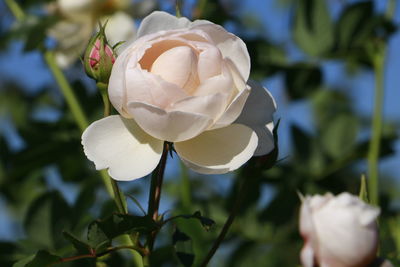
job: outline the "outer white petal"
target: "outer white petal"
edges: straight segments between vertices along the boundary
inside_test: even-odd
[[[187,112],[175,111],[168,112],[153,105],[139,102],[131,102],[127,104],[130,113],[142,129],[156,138],[167,141],[174,142],[178,142],[190,139],[198,135],[210,126],[213,119],[205,115]]]
[[[108,168],[109,175],[116,180],[124,181],[133,180],[144,176],[150,173],[156,168],[161,156],[163,148],[163,141],[154,138],[145,133],[133,120],[126,119],[117,115],[113,115],[94,122],[85,130],[82,136],[82,143],[85,153],[89,160],[94,162],[97,170]]]
[[[206,32],[211,38],[220,50],[224,58],[230,59],[238,69],[243,80],[246,81],[248,80],[250,72],[250,57],[246,46],[244,42],[238,37],[233,34],[228,32],[222,27],[218,25],[212,23],[208,23],[203,21],[196,23],[197,21],[192,24],[193,29],[200,29]]]
[[[126,101],[127,96],[126,95],[126,88],[125,90],[126,84],[125,74],[126,68],[126,63],[129,57],[129,52],[127,48],[122,54],[118,56],[114,64],[112,69],[111,74],[109,81],[108,90],[109,98],[112,104],[117,111],[123,116],[129,118],[130,116],[126,111],[124,105]]]
[[[173,104],[167,111],[180,111],[193,113],[205,115],[213,119],[218,118],[224,110],[227,102],[229,98],[228,94],[217,93],[217,94],[208,95],[202,96],[196,96],[188,97]]]
[[[276,104],[274,99],[268,90],[258,83],[254,81],[249,81],[248,83],[251,87],[251,91],[242,112],[235,122],[236,123],[240,123],[246,125],[251,128],[257,133],[259,140],[259,144],[255,154],[256,156],[268,154],[274,147],[274,143],[272,131],[273,129],[273,115],[276,110]]]
[[[182,17],[178,18],[165,12],[159,11],[155,11],[143,19],[139,28],[137,36],[139,38],[145,35],[151,34],[159,31],[166,30],[172,30],[184,28],[188,28],[191,23],[187,18]]]
[[[117,47],[118,53],[120,53],[128,46],[134,41],[136,34],[136,28],[133,20],[130,16],[123,12],[116,12],[111,16],[102,18],[102,23],[108,22],[105,31],[108,40],[112,47],[119,42],[123,41],[124,43]]]
[[[314,223],[318,238],[319,244],[319,253],[318,257],[321,265],[334,266],[365,266],[375,258],[377,249],[378,237],[375,220],[379,213],[378,209],[369,206],[362,202],[358,198],[347,193],[343,193],[327,202],[321,207],[313,212]],[[362,216],[366,212],[371,222],[366,225],[360,223],[360,218],[363,222]],[[374,209],[374,216],[369,216]]]
[[[242,111],[246,101],[250,93],[250,88],[247,88],[237,94],[226,110],[213,126],[212,129],[216,129],[224,127],[231,124],[232,123],[238,118]]]
[[[241,166],[251,158],[257,146],[257,136],[249,127],[239,124],[233,124],[226,127],[215,130],[207,131],[192,139],[182,142],[178,142],[174,144],[175,149],[178,154],[185,164],[197,172],[207,174],[220,174],[235,170]]]

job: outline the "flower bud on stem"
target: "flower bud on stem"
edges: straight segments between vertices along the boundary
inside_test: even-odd
[[[95,80],[99,83],[107,84],[111,73],[112,67],[116,59],[115,54],[112,47],[108,43],[105,33],[106,24],[102,25],[100,23],[100,30],[96,35],[92,37],[85,52],[83,60],[85,71],[88,76]]]

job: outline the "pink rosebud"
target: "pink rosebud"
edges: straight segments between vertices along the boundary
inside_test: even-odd
[[[89,63],[92,69],[93,68],[97,68],[101,60],[101,42],[98,38],[95,43],[90,52],[89,57]],[[112,49],[109,45],[105,44],[104,45],[104,50],[106,57],[110,58],[112,63],[116,62],[115,61],[115,59],[114,54]]]
[[[335,197],[329,193],[323,196],[317,195],[312,197],[308,196],[303,200],[300,213],[300,232],[305,242],[304,246],[301,252],[301,260],[304,267],[324,266],[325,267],[361,267],[368,266],[376,257],[378,242],[378,232],[376,222],[380,210],[365,203],[357,197],[347,193],[343,193]]]
[[[108,84],[108,81],[111,74],[112,67],[115,61],[115,55],[113,50],[107,41],[105,34],[105,26],[100,26],[100,31],[96,35],[92,37],[86,50],[84,57],[84,64],[85,70],[88,76],[101,83]]]

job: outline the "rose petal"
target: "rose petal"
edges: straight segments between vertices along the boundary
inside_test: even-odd
[[[182,17],[178,18],[165,12],[159,11],[155,11],[144,18],[138,30],[138,35],[137,33],[138,38],[150,34],[160,31],[165,30],[171,30],[185,28],[189,27],[191,23],[187,18]]]
[[[205,81],[207,79],[220,74],[222,70],[222,56],[220,52],[216,47],[210,46],[206,50],[202,51],[199,55],[198,64],[198,72],[199,78],[201,82]]]
[[[253,125],[265,125],[273,121],[273,115],[276,110],[276,103],[273,97],[267,89],[263,87],[260,83],[251,80],[247,82],[251,89],[250,94],[246,101],[245,105],[242,112],[237,120],[238,123],[242,123],[250,127]]]
[[[142,102],[162,108],[166,108],[173,103],[188,96],[184,91],[176,85],[168,82],[164,80],[159,76],[137,68],[133,69],[129,68],[125,70],[127,102]]]
[[[84,152],[88,159],[94,162],[97,170],[108,168],[108,171],[111,177],[117,180],[124,181],[133,180],[144,176],[150,173],[156,168],[161,156],[163,148],[163,141],[151,137],[138,127],[134,120],[125,119],[117,115],[113,115],[94,122],[85,130],[82,136],[82,144],[84,148]]]
[[[110,77],[109,81],[108,92],[110,101],[116,110],[123,116],[130,119],[130,115],[126,111],[124,105],[126,101],[126,92],[125,88],[126,84],[125,75],[126,63],[129,58],[129,50],[124,50],[117,58],[113,66]]]
[[[229,94],[221,94],[220,93],[216,94],[203,96],[195,96],[186,98],[175,103],[168,110],[168,112],[173,111],[180,111],[205,115],[209,117],[214,119],[220,116],[220,115],[224,110],[227,102],[229,98]]]
[[[228,32],[222,27],[218,25],[211,23],[206,23],[199,21],[201,22],[196,24],[194,21],[192,28],[195,29],[200,29],[204,31],[209,35],[220,50],[224,58],[230,59],[238,69],[241,76],[244,81],[247,81],[250,73],[250,58],[245,43],[238,37]]]
[[[223,114],[212,127],[212,129],[216,129],[227,126],[228,125],[234,122],[239,116],[245,104],[247,98],[250,93],[250,88],[246,88],[246,89],[242,91],[238,94],[236,96],[227,108],[225,112]]]
[[[310,243],[306,243],[302,249],[301,252],[301,261],[303,266],[306,267],[313,267],[315,266],[314,261],[314,252],[312,247]]]
[[[151,69],[151,73],[156,74],[162,77],[166,81],[170,83],[174,84],[182,88],[188,93],[190,94],[199,84],[197,73],[197,56],[193,49],[187,46],[177,46],[166,51],[159,56],[153,63]],[[175,62],[172,65],[171,62]]]
[[[159,139],[172,142],[177,142],[186,140],[194,137],[198,135],[210,126],[213,118],[200,114],[178,111],[174,111],[168,112],[153,105],[139,102],[129,102],[128,107],[129,111],[141,128],[149,134]]]
[[[241,166],[251,158],[257,146],[257,136],[251,129],[246,126],[238,124],[233,124],[223,128],[215,130],[207,131],[192,139],[182,142],[178,142],[174,144],[175,149],[185,164],[197,172],[207,174],[220,174],[235,170]]]
[[[259,144],[255,154],[256,156],[268,154],[274,147],[274,142],[272,133],[273,125],[272,121],[273,119],[273,114],[276,110],[276,104],[274,99],[267,89],[266,89],[260,84],[254,81],[249,81],[248,83],[251,87],[251,91],[249,96],[247,99],[242,112],[238,118],[236,119],[235,123],[240,123],[246,125],[251,128],[257,133],[259,140]]]
[[[232,95],[235,91],[232,76],[227,67],[223,64],[222,67],[222,73],[219,75],[210,78],[202,82],[196,90],[195,89],[194,95],[197,96],[203,96],[211,94],[220,93]]]

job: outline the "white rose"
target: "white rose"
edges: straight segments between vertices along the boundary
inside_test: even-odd
[[[312,197],[308,196],[303,200],[300,213],[300,232],[304,239],[305,243],[301,253],[301,258],[302,264],[306,267],[320,266],[325,267],[365,267],[375,259],[378,245],[378,234],[376,220],[380,212],[380,210],[364,203],[359,198],[348,193],[343,193],[335,197],[329,193],[323,196],[317,195]]]
[[[111,46],[121,41],[125,42],[115,51],[118,53],[122,52],[124,48],[133,41],[136,33],[136,29],[133,18],[126,13],[119,10],[127,6],[129,2],[125,0],[57,0],[57,8],[64,18],[49,30],[49,35],[56,39],[57,43],[55,54],[57,63],[61,68],[66,68],[73,64],[80,57],[87,46],[90,38],[95,30],[98,29],[98,21],[100,20],[104,25],[107,20],[106,35]],[[108,13],[112,11],[112,15]]]
[[[225,173],[237,169],[254,155],[266,154],[273,149],[273,140],[271,132],[272,116],[275,110],[275,103],[268,91],[254,81],[246,84],[250,71],[250,61],[247,49],[243,41],[220,26],[204,20],[190,21],[185,18],[177,18],[164,12],[154,12],[143,20],[137,35],[138,39],[125,49],[115,62],[109,82],[109,96],[112,103],[121,116],[113,115],[95,122],[88,127],[81,138],[86,156],[95,163],[97,169],[108,168],[111,176],[117,180],[131,180],[145,176],[155,169],[161,157],[164,141],[173,142],[175,150],[185,164],[200,173],[213,174]],[[252,93],[247,102],[250,90]]]

